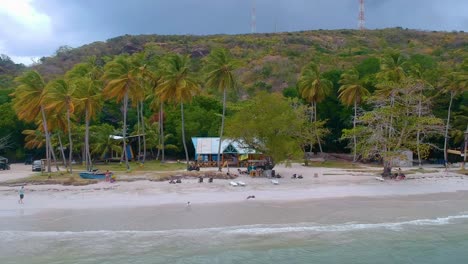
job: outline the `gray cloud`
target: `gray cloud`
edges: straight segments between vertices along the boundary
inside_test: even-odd
[[[0,20],[2,24],[0,31],[0,53],[6,53],[14,58],[50,55],[61,45],[79,46],[90,42],[99,41],[125,34],[193,34],[200,35],[224,33],[229,34],[250,33],[251,0],[87,0],[31,0],[31,4],[35,11],[48,17],[50,21],[42,36],[41,30],[28,28],[1,11],[4,6],[0,2]],[[299,30],[357,28],[358,0],[256,0],[257,32],[292,31]],[[468,31],[468,0],[366,0],[366,27],[371,28],[399,27],[432,30],[461,30]]]

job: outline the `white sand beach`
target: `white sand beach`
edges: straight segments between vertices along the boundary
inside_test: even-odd
[[[452,172],[446,172],[442,169],[437,169],[437,172],[408,174],[407,180],[398,181],[392,180],[379,181],[375,179],[381,168],[340,169],[328,168],[306,167],[294,163],[291,168],[287,168],[282,165],[277,166],[275,171],[284,177],[278,179],[279,185],[272,184],[270,179],[264,178],[254,178],[244,175],[240,176],[232,181],[241,181],[245,183],[246,187],[234,187],[229,184],[230,180],[215,179],[213,183],[204,182],[199,184],[196,178],[185,179],[179,184],[168,184],[168,182],[141,181],[112,183],[102,182],[85,186],[37,185],[26,185],[25,205],[17,205],[17,186],[0,185],[0,210],[28,209],[36,211],[46,209],[112,208],[125,207],[138,207],[176,204],[183,205],[189,201],[193,204],[214,204],[246,202],[246,197],[254,195],[256,199],[249,199],[250,202],[284,202],[351,197],[376,197],[417,195],[443,193],[455,193],[459,191],[468,191],[468,177]],[[17,165],[13,164],[11,171],[0,171],[0,178],[3,182],[10,179],[26,177],[31,174],[29,166]],[[293,173],[304,176],[304,179],[291,179]],[[231,173],[236,173],[237,169],[230,168]]]

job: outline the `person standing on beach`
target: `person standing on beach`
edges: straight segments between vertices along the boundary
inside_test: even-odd
[[[108,169],[105,174],[105,180],[106,182],[110,182],[111,180],[111,174]]]
[[[19,201],[18,202],[19,204],[23,204],[24,192],[24,186],[21,186],[21,187],[18,192],[20,197]]]

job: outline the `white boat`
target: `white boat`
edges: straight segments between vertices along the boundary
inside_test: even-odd
[[[275,185],[279,185],[279,181],[277,180],[271,180],[271,183]]]
[[[238,183],[237,183],[233,181],[232,180],[229,184],[232,186],[238,186]]]
[[[240,186],[245,187],[246,185],[247,184],[241,181],[239,181],[236,183]]]

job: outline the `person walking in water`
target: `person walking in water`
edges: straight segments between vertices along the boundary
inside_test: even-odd
[[[21,187],[18,192],[19,194],[19,196],[20,198],[18,202],[19,204],[23,204],[24,192],[24,186],[21,186]]]

